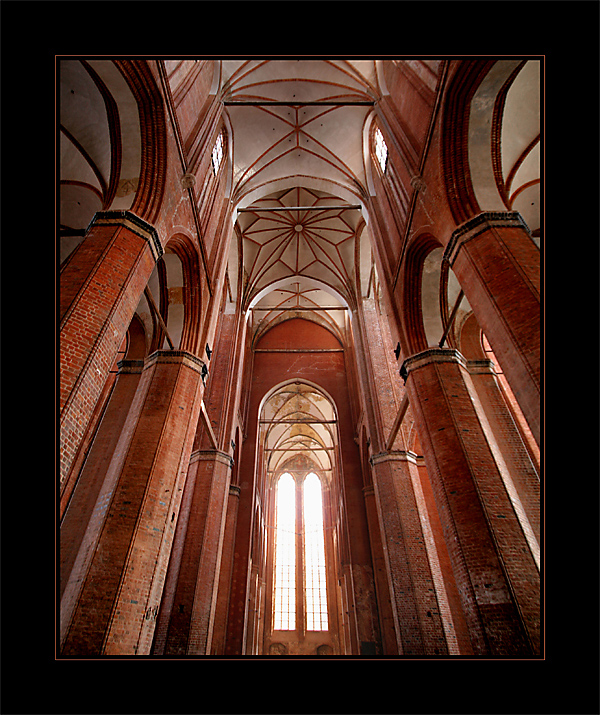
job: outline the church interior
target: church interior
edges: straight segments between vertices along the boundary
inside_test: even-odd
[[[176,658],[490,658],[537,659],[544,657],[542,605],[541,333],[540,292],[543,243],[541,110],[544,63],[540,56],[441,58],[125,58],[66,56],[56,58],[60,209],[57,245],[59,387],[57,485],[57,657],[67,659],[123,657]]]

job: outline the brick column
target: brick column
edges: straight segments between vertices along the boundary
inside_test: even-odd
[[[154,655],[209,655],[215,612],[231,463],[231,458],[228,454],[215,450],[195,451],[191,456],[184,494],[185,518],[177,527],[176,545],[169,567],[169,579],[160,616],[160,636],[154,648]]]
[[[218,647],[222,647],[225,612],[221,609],[218,622],[216,614],[222,599],[227,605],[229,598],[217,598],[224,540],[231,542],[231,533],[225,537],[225,524],[231,524],[227,517],[229,486],[231,479],[232,457],[224,451],[231,445],[230,423],[240,366],[235,348],[240,346],[244,327],[235,313],[222,313],[215,334],[215,342],[210,364],[211,369],[204,401],[207,414],[213,429],[211,434],[202,418],[197,427],[182,505],[158,621],[153,654],[162,655],[210,654],[215,627],[217,632]],[[230,570],[226,556],[226,569]]]
[[[237,516],[239,501],[240,487],[232,484],[229,488],[225,526],[223,542],[216,609],[213,631],[211,653],[217,655],[223,655],[225,650],[226,631],[229,606],[229,597],[234,555],[234,540],[236,529]]]
[[[401,371],[406,375],[406,386],[421,442],[473,648],[474,654],[521,656],[540,654],[540,583],[539,572],[502,477],[501,470],[487,435],[481,407],[463,357],[456,350],[434,348],[412,356],[404,360]]]
[[[415,455],[408,451],[376,454],[372,457],[373,471],[373,480],[380,518],[397,639],[398,652],[404,655],[442,655],[448,652],[440,606],[436,592],[438,585],[433,579],[426,543],[412,481],[419,481]]]
[[[239,490],[236,499],[237,503],[235,523],[236,530],[232,535],[233,547],[232,572],[230,585],[224,655],[244,655],[246,642],[246,620],[248,604],[249,570],[253,528],[253,505],[257,478],[255,471],[261,464],[262,451],[259,445],[257,454],[256,434],[258,422],[258,408],[248,411],[247,433],[251,439],[246,439],[245,446],[241,453]]]
[[[64,639],[62,650],[63,655],[149,655],[186,474],[199,415],[203,388],[200,359],[183,351],[165,351],[159,350],[147,358],[120,447],[105,480],[99,499],[104,499],[106,507],[97,547],[86,562],[80,562],[72,573],[68,598],[63,600],[61,614]]]
[[[158,259],[163,252],[156,230],[129,211],[109,211],[97,213],[84,240],[61,273],[60,302],[60,385],[61,489],[64,487],[88,423],[145,286]]]
[[[358,447],[351,436],[353,432],[351,419],[346,415],[342,415],[339,404],[340,413],[339,424],[341,458],[339,465],[341,476],[341,485],[347,521],[346,532],[348,544],[347,555],[342,551],[342,568],[348,577],[350,603],[352,638],[357,645],[353,647],[353,654],[368,653],[381,647],[381,639],[375,582],[368,527],[367,512],[363,490],[364,485]]]
[[[489,426],[490,443],[495,447],[497,461],[501,470],[506,487],[520,520],[534,556],[539,564],[540,552],[540,513],[541,499],[539,474],[520,433],[502,392],[492,362],[486,360],[468,360],[467,367],[473,384],[480,399],[481,405]]]
[[[456,275],[494,352],[498,359],[536,440],[540,444],[540,253],[518,212],[487,212],[474,217],[455,230],[445,250],[444,257]]]
[[[387,655],[393,655],[398,654],[398,634],[397,622],[389,594],[388,571],[386,556],[381,539],[380,528],[380,522],[373,484],[363,488],[373,563],[374,574],[381,633],[382,652]]]
[[[98,500],[109,466],[117,451],[117,446],[139,383],[144,364],[144,360],[123,360],[118,363],[119,371],[109,401],[85,463],[82,469],[65,511],[60,528],[60,593],[62,598],[75,562],[81,551],[88,552],[95,547],[102,523],[93,512],[97,510],[104,515],[107,502]]]

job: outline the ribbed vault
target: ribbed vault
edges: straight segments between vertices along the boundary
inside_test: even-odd
[[[356,231],[361,218],[360,211],[349,207],[334,196],[300,187],[273,194],[255,202],[254,209],[239,214],[238,223],[243,239],[243,256],[246,288],[246,299],[248,303],[268,286],[284,279],[300,276],[312,279],[332,288],[350,304],[353,300],[354,244]]]
[[[240,60],[221,62],[221,92],[234,135],[233,168],[233,200],[247,204],[246,198],[259,192],[265,195],[280,187],[287,177],[300,176],[318,181],[323,188],[336,186],[358,197],[366,184],[363,157],[362,133],[365,121],[374,101],[382,95],[377,80],[376,60]]]
[[[279,471],[287,464],[301,456],[310,461],[324,476],[329,477],[335,465],[336,423],[336,413],[333,405],[327,396],[313,386],[302,382],[295,382],[281,386],[266,400],[261,413],[261,430],[263,435],[264,453],[268,472],[275,473]]]

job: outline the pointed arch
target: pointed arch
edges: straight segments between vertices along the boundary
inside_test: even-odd
[[[165,107],[163,97],[147,61],[143,60],[114,60],[115,64],[127,82],[138,104],[140,133],[141,137],[141,162],[139,179],[134,201],[130,210],[144,220],[154,225],[158,218],[166,185],[167,161],[167,135]]]
[[[428,347],[428,343],[424,320],[424,304],[422,291],[423,281],[423,270],[426,259],[433,251],[443,248],[442,243],[429,233],[423,233],[413,240],[407,251],[404,266],[404,288],[403,293],[405,338],[407,342],[406,354],[410,355],[424,350]],[[430,305],[433,311],[437,305],[439,311],[436,294],[435,305]]]
[[[173,289],[168,295],[169,301],[181,301],[183,312],[179,348],[195,354],[202,350],[200,343],[201,336],[199,331],[201,324],[202,296],[202,283],[201,279],[204,274],[202,268],[202,261],[197,245],[189,233],[179,226],[177,232],[170,237],[166,244],[166,251],[173,254],[177,257],[181,273],[180,280],[182,285],[168,284],[167,289]]]

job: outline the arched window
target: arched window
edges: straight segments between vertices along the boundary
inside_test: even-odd
[[[386,143],[381,132],[379,128],[375,128],[374,139],[375,153],[381,168],[382,172],[385,173],[387,163],[388,151]]]
[[[223,157],[224,149],[224,135],[222,131],[221,131],[218,136],[212,151],[212,161],[213,171],[216,176],[217,173]]]
[[[326,576],[325,538],[322,488],[321,479],[312,471],[303,479],[296,481],[287,471],[278,479],[276,493],[275,556],[273,602],[273,630],[284,630],[327,631],[329,627]]]
[[[321,482],[315,473],[311,473],[304,479],[303,492],[304,543],[304,556],[306,619],[306,629],[313,631],[328,631],[324,530],[323,511]]]
[[[275,567],[274,613],[274,630],[295,630],[296,624],[295,614],[296,610],[296,533],[296,499],[295,494],[296,488],[294,480],[290,473],[285,473],[279,479],[277,489],[276,506]]]

